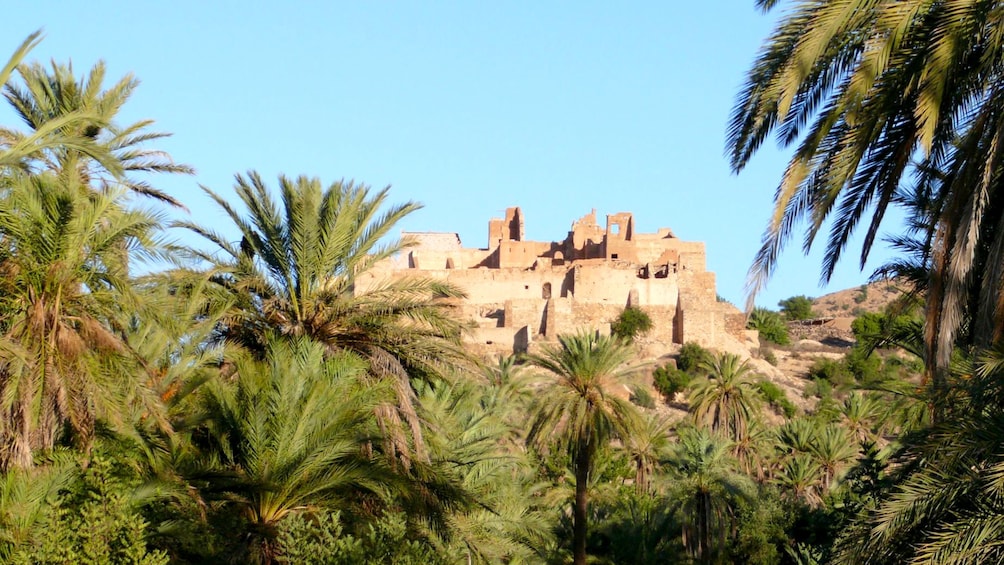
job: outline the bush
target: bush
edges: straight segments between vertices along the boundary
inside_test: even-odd
[[[135,508],[133,496],[140,480],[127,474],[131,468],[97,453],[75,483],[55,500],[39,531],[40,535],[12,556],[10,562],[15,564],[58,563],[100,564],[163,565],[168,564],[168,556],[162,552],[148,549],[145,538],[152,529]]]
[[[758,390],[764,399],[777,413],[781,414],[790,419],[796,412],[796,407],[788,398],[782,389],[772,382],[766,380],[762,380],[757,383]]]
[[[857,345],[851,349],[845,357],[844,362],[848,370],[858,382],[867,385],[874,385],[886,380],[882,359],[877,355],[866,350],[863,346]]]
[[[779,301],[778,305],[787,320],[792,321],[809,319],[814,317],[812,310],[814,300],[804,295],[795,296]]]
[[[624,309],[615,321],[611,325],[611,331],[613,335],[620,337],[628,341],[633,341],[636,337],[649,331],[652,327],[653,323],[649,315],[638,307],[629,307]]]
[[[657,406],[654,399],[646,387],[640,386],[634,386],[630,396],[630,401],[641,408],[653,409]]]
[[[332,563],[392,563],[397,565],[441,564],[452,562],[437,553],[430,545],[419,540],[409,531],[406,515],[398,513],[388,513],[377,518],[356,532],[347,532],[343,529],[338,512],[328,513],[322,512],[309,517],[299,513],[293,514],[281,522],[278,528],[276,561],[281,564],[326,565]]]
[[[746,328],[758,330],[761,339],[780,345],[788,345],[790,342],[787,325],[782,317],[780,313],[761,308],[755,308],[751,313]]]
[[[807,384],[803,392],[803,397],[808,398],[814,396],[821,399],[831,398],[833,387],[827,380],[816,378]]]
[[[692,374],[696,372],[702,361],[708,358],[709,352],[704,348],[695,342],[688,342],[683,345],[677,361],[677,367],[681,370]]]
[[[822,380],[835,387],[842,387],[850,384],[853,380],[853,376],[844,363],[832,359],[824,358],[817,358],[809,369],[809,377],[816,380]]]
[[[880,336],[883,331],[885,315],[878,313],[867,313],[867,312],[852,320],[851,328],[856,339],[860,342]]]
[[[653,382],[654,386],[664,397],[667,402],[672,400],[676,394],[685,390],[689,385],[693,377],[686,372],[675,368],[669,365],[657,368],[653,373]]]

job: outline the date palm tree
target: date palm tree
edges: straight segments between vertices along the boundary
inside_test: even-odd
[[[811,447],[811,451],[822,472],[822,484],[824,491],[830,489],[836,481],[840,479],[849,464],[853,462],[858,453],[858,445],[851,434],[842,426],[838,424],[829,424],[818,433]]]
[[[84,196],[74,185],[67,186],[51,172],[21,177],[0,196],[0,313],[0,438],[0,467],[30,467],[35,452],[52,448],[66,425],[79,446],[89,446],[97,417],[118,415],[124,392],[143,386],[121,362],[132,357],[122,337],[123,312],[140,313],[144,311],[128,275],[128,260],[155,253],[162,247],[156,235],[163,219],[149,211],[124,209],[120,191],[112,191]]]
[[[378,432],[372,409],[391,393],[387,386],[364,385],[358,377],[366,370],[365,361],[350,352],[325,356],[324,347],[301,337],[292,341],[276,339],[268,342],[265,362],[246,354],[236,359],[232,383],[219,378],[207,384],[204,396],[207,419],[203,455],[208,458],[207,468],[217,468],[221,473],[210,487],[213,491],[229,493],[223,500],[237,507],[249,524],[247,560],[272,563],[276,526],[290,514],[346,508],[358,491],[385,497],[390,491],[391,475],[379,460],[366,456],[360,446]],[[229,481],[219,480],[229,475]]]
[[[639,368],[628,364],[633,355],[629,346],[613,336],[597,336],[594,332],[558,336],[558,346],[548,345],[543,347],[541,353],[528,356],[529,363],[547,371],[531,412],[528,442],[544,450],[552,446],[570,454],[573,460],[575,487],[575,499],[573,511],[573,558],[576,565],[585,565],[588,509],[588,485],[596,454],[614,438],[627,438],[637,426],[638,416],[635,408],[627,399],[627,379]]]
[[[497,406],[486,403],[497,392],[471,381],[458,379],[456,383],[435,387],[424,387],[420,396],[424,417],[435,424],[433,433],[427,436],[432,465],[456,481],[476,504],[460,505],[449,510],[445,516],[446,536],[434,536],[440,543],[441,554],[462,554],[479,563],[532,561],[537,556],[536,552],[552,535],[547,517],[551,510],[538,495],[541,487],[522,443],[517,447],[511,442],[512,430],[506,413]]]
[[[679,512],[681,516],[683,544],[690,556],[698,563],[714,563],[720,561],[729,535],[733,531],[738,504],[744,500],[752,500],[755,490],[751,480],[738,471],[737,462],[731,454],[732,446],[729,440],[706,429],[689,428],[681,431],[677,450],[670,462],[670,467],[678,478],[673,496],[679,503]]]
[[[699,367],[708,376],[694,382],[689,393],[690,409],[698,425],[705,425],[716,431],[724,434],[734,441],[740,441],[748,436],[750,423],[756,416],[755,411],[759,402],[759,398],[751,367],[737,355],[729,353],[718,353],[702,361]]]
[[[624,445],[635,467],[635,487],[638,494],[649,494],[651,478],[656,475],[656,471],[658,467],[668,454],[670,443],[669,433],[672,423],[667,417],[655,415],[643,415],[637,428],[624,439]]]
[[[144,120],[125,126],[118,125],[115,119],[140,82],[129,74],[107,89],[102,88],[106,73],[105,63],[99,62],[80,80],[75,77],[72,66],[52,62],[50,69],[37,62],[20,64],[16,67],[20,82],[7,82],[3,94],[16,113],[29,129],[29,134],[7,128],[0,128],[0,146],[15,147],[32,138],[53,137],[54,144],[35,152],[25,164],[31,171],[50,170],[65,178],[75,177],[76,185],[85,190],[106,190],[113,187],[152,197],[180,208],[181,203],[138,177],[136,173],[194,173],[190,166],[175,163],[164,151],[146,148],[145,144],[169,137],[167,133],[149,131],[153,120]]]
[[[103,159],[104,152],[92,139],[74,136],[65,135],[65,131],[96,120],[96,115],[79,110],[69,111],[34,130],[30,135],[19,135],[3,141],[0,145],[0,177],[23,170],[32,159],[38,159],[44,152],[60,149],[73,149],[97,159]],[[0,85],[7,86],[12,75],[27,55],[41,40],[41,31],[36,31],[28,36],[15,51],[0,71]],[[120,172],[117,162],[108,161],[109,170]]]
[[[214,251],[190,250],[208,268],[198,273],[216,283],[230,306],[220,325],[220,337],[261,353],[270,331],[293,338],[304,336],[325,344],[330,352],[353,351],[367,359],[372,377],[391,382],[396,393],[396,404],[377,407],[389,438],[389,449],[402,457],[406,466],[411,456],[425,458],[412,380],[437,380],[468,361],[460,345],[461,324],[440,299],[464,296],[459,289],[438,281],[414,278],[380,283],[362,293],[356,290],[356,277],[402,249],[407,243],[384,241],[398,221],[420,207],[413,202],[392,206],[382,213],[388,194],[387,188],[372,194],[369,187],[339,181],[323,188],[319,179],[280,177],[278,203],[257,172],[237,176],[235,192],[245,208],[244,214],[219,193],[203,188],[238,230],[239,242],[234,242],[214,229],[183,221],[176,224],[198,234],[214,247]],[[410,441],[400,430],[402,419],[410,429]]]
[[[1004,12],[997,1],[856,0],[843,2],[812,0],[791,5],[756,59],[732,116],[727,139],[733,170],[741,171],[768,136],[775,132],[783,145],[798,144],[776,192],[774,208],[750,274],[751,298],[774,271],[780,251],[803,220],[808,224],[803,245],[807,249],[828,225],[829,233],[821,277],[827,281],[858,225],[867,224],[861,255],[863,265],[889,210],[903,201],[920,245],[918,250],[927,269],[925,356],[933,387],[943,396],[952,350],[958,339],[984,348],[1004,335],[1004,308],[1000,308],[1004,277],[1004,230],[999,227],[1004,195],[1001,184],[1004,120],[1004,37],[998,32],[1004,24]],[[757,0],[764,10],[783,4],[779,0]],[[906,178],[915,175],[917,184],[904,193]],[[925,206],[914,206],[918,196]]]
[[[1000,448],[1000,439],[1004,433],[1004,386],[1004,356],[1000,350],[982,352],[970,367],[966,384],[967,399],[951,417],[928,426],[923,433],[905,436],[903,449],[894,456],[894,484],[878,498],[876,507],[849,529],[837,544],[836,563],[888,564],[897,563],[994,563],[1004,561],[1004,474],[1004,461]]]

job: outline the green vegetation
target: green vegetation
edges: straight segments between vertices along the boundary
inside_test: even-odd
[[[798,545],[793,552],[839,563],[999,563],[1004,557],[1001,507],[992,502],[998,494],[999,449],[983,441],[1000,433],[999,353],[1004,326],[1004,310],[1000,309],[1004,275],[999,267],[1004,231],[999,220],[1004,201],[997,144],[1004,98],[995,94],[1004,38],[994,32],[1004,23],[997,2],[848,1],[780,2],[764,0],[755,4],[764,9],[786,8],[750,70],[729,125],[728,144],[734,171],[742,170],[772,132],[795,149],[776,193],[773,212],[751,272],[753,292],[764,286],[797,226],[808,226],[802,239],[810,244],[828,230],[821,278],[828,281],[857,227],[867,226],[861,253],[862,264],[892,207],[905,214],[907,228],[891,237],[899,254],[880,272],[901,277],[922,301],[923,316],[898,330],[883,327],[882,346],[895,345],[923,360],[925,379],[903,385],[883,382],[882,389],[894,392],[898,415],[928,413],[929,418],[894,418],[903,431],[923,430],[904,437],[888,476],[879,471],[873,449],[864,449],[860,464],[867,467],[849,485],[844,499],[816,517],[827,524],[812,531],[830,540],[813,548]],[[858,372],[866,376],[865,355],[855,361]]]
[[[678,356],[677,365],[678,369],[695,375],[701,365],[711,354],[696,342],[687,342],[682,347]]]
[[[655,400],[646,388],[641,386],[636,386],[631,389],[630,401],[641,408],[654,409],[656,406]]]
[[[784,318],[780,313],[761,308],[756,308],[750,313],[746,328],[758,330],[761,339],[779,345],[786,345],[790,344],[790,340],[787,325]]]
[[[630,342],[640,335],[644,334],[652,328],[653,322],[647,313],[642,309],[635,307],[626,307],[611,325],[611,330],[612,334]]]
[[[779,301],[778,305],[786,320],[790,321],[805,320],[815,317],[812,310],[813,304],[813,300],[806,295],[795,296]]]
[[[671,364],[657,368],[653,373],[653,382],[654,386],[664,397],[667,402],[672,401],[677,393],[685,391],[693,378],[692,374],[675,368]]]
[[[741,358],[686,343],[676,362],[653,371],[654,385],[667,399],[685,390],[689,415],[677,422],[662,415],[636,376],[636,355],[626,339],[644,331],[644,312],[625,310],[614,336],[564,335],[529,356],[482,364],[459,345],[463,325],[441,299],[462,297],[462,289],[420,279],[368,286],[363,275],[402,246],[386,238],[418,204],[389,205],[388,192],[357,184],[280,175],[273,189],[254,171],[236,177],[235,200],[206,188],[240,239],[170,216],[182,203],[155,188],[155,173],[191,173],[152,145],[162,139],[147,120],[120,127],[117,114],[137,84],[128,76],[105,89],[103,64],[79,80],[68,65],[19,64],[38,38],[30,37],[0,74],[8,99],[30,128],[0,135],[0,457],[0,560],[6,563],[374,563],[932,563],[1004,561],[1000,436],[1004,433],[1001,289],[1001,160],[995,156],[1003,119],[997,93],[1001,14],[994,6],[913,2],[819,2],[793,6],[757,62],[729,133],[734,166],[739,170],[773,127],[794,141],[803,126],[811,130],[778,191],[777,214],[754,266],[754,286],[766,279],[797,220],[809,218],[809,234],[833,225],[823,276],[828,276],[863,211],[903,205],[913,229],[895,241],[907,253],[886,268],[914,283],[920,306],[862,315],[852,325],[858,343],[844,358],[813,361],[803,411]],[[767,341],[787,342],[786,323],[780,313],[756,309],[749,320]],[[196,233],[202,246],[180,247],[164,234],[172,224]],[[792,297],[780,305],[792,320],[804,315],[806,297]],[[919,180],[906,191],[899,181],[914,158]],[[145,207],[151,197],[167,207],[162,213]]]
[[[795,405],[789,400],[783,390],[775,384],[766,380],[762,380],[756,383],[757,388],[764,401],[774,409],[778,413],[788,418],[792,418],[795,414],[797,410]]]

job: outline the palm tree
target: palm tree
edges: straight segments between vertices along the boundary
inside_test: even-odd
[[[952,417],[929,426],[924,433],[905,436],[905,447],[894,457],[895,480],[893,486],[878,499],[877,506],[848,530],[837,545],[837,563],[889,564],[896,563],[994,563],[1004,561],[1004,484],[1001,480],[1004,463],[1000,448],[1000,438],[1004,432],[1004,386],[1004,353],[996,350],[984,353],[976,359],[966,386],[967,399]]]
[[[863,265],[889,208],[903,201],[913,221],[918,251],[928,271],[925,355],[935,390],[943,389],[952,350],[958,338],[984,348],[1004,333],[1004,310],[999,306],[1004,285],[1004,230],[999,228],[1004,192],[999,188],[1003,153],[998,139],[1004,125],[1002,75],[1004,36],[999,35],[1004,15],[997,2],[973,1],[941,2],[889,0],[837,2],[816,0],[796,4],[785,14],[753,65],[735,108],[727,136],[733,170],[741,171],[769,134],[776,132],[782,145],[799,142],[776,193],[774,210],[750,274],[751,298],[773,272],[779,254],[801,220],[807,221],[806,249],[831,219],[822,279],[828,279],[856,227],[864,219],[868,224],[861,255]],[[917,184],[906,194],[899,191],[910,174],[916,174]],[[766,10],[782,3],[777,0],[757,0]]]
[[[161,223],[160,217],[147,211],[122,209],[120,192],[112,191],[84,197],[73,185],[67,186],[50,172],[21,178],[0,197],[0,232],[4,235],[0,249],[0,309],[4,317],[0,327],[0,415],[0,467],[30,467],[35,452],[52,448],[66,424],[79,444],[88,447],[97,416],[116,417],[123,400],[122,393],[143,386],[133,382],[128,368],[123,369],[120,360],[132,357],[121,336],[123,312],[142,313],[144,308],[137,298],[128,275],[129,256],[122,253],[125,248],[137,255],[154,252],[161,246],[155,234]]]
[[[651,479],[655,474],[657,467],[666,457],[670,443],[669,433],[672,423],[667,417],[655,415],[644,415],[641,420],[640,425],[628,436],[624,440],[624,445],[635,467],[635,486],[638,494],[644,494],[649,492]]]
[[[377,433],[372,409],[390,392],[386,386],[363,385],[358,376],[365,371],[365,362],[350,352],[326,357],[323,346],[304,339],[290,341],[277,339],[267,343],[267,362],[244,355],[236,360],[233,382],[218,380],[207,383],[204,398],[206,412],[209,416],[204,434],[204,456],[208,457],[208,465],[231,474],[230,483],[215,481],[210,488],[232,493],[224,499],[237,507],[249,524],[249,558],[271,564],[277,523],[293,513],[347,508],[354,494],[365,491],[379,497],[388,495],[391,477],[378,460],[363,455],[362,444]]]
[[[67,112],[60,117],[49,121],[29,135],[6,140],[0,153],[0,170],[3,176],[26,166],[26,160],[36,159],[41,153],[62,148],[74,148],[82,153],[96,157],[103,155],[103,151],[91,139],[64,135],[66,128],[72,129],[83,123],[95,121],[95,116],[80,110]],[[41,41],[41,31],[36,31],[28,36],[15,51],[0,71],[0,85],[8,85],[11,76],[31,50]],[[116,170],[116,164],[111,163],[111,167]]]
[[[521,358],[515,355],[498,357],[494,365],[485,365],[481,371],[487,382],[487,393],[481,398],[484,410],[498,414],[509,427],[507,442],[514,447],[524,445],[525,423],[526,414],[532,397],[530,386],[533,378],[526,369],[527,365],[521,363]]]
[[[759,481],[763,481],[768,476],[771,467],[772,445],[774,437],[774,430],[765,425],[761,419],[756,417],[748,422],[746,435],[734,442],[733,452],[742,471],[747,475]]]
[[[822,481],[822,470],[813,457],[807,454],[797,454],[784,462],[775,480],[784,493],[788,494],[793,500],[803,502],[811,507],[815,507],[821,504],[820,488]]]
[[[705,429],[695,428],[681,431],[677,452],[670,462],[670,466],[678,477],[675,498],[679,499],[679,510],[683,525],[682,533],[684,546],[692,558],[700,563],[712,563],[721,559],[727,538],[733,529],[735,516],[738,505],[742,500],[752,500],[755,491],[751,481],[737,470],[736,461],[731,454],[732,448],[731,442]]]
[[[45,521],[47,507],[60,491],[67,488],[71,482],[71,466],[68,461],[57,461],[57,464],[43,468],[27,469],[13,469],[0,475],[0,545],[0,559],[9,563],[21,547],[38,535],[38,529]]]
[[[811,448],[811,452],[823,473],[822,485],[824,490],[829,490],[835,481],[839,479],[849,463],[853,462],[859,451],[852,437],[845,428],[838,424],[829,424],[821,430]]]
[[[782,453],[787,455],[810,454],[817,440],[820,430],[818,420],[805,418],[786,421],[777,431],[779,448]]]
[[[190,251],[210,267],[203,273],[219,286],[230,306],[220,325],[221,337],[261,353],[269,331],[292,337],[305,336],[325,344],[331,352],[354,351],[368,360],[372,376],[393,382],[396,394],[396,409],[389,405],[378,408],[393,450],[408,464],[412,450],[419,459],[425,458],[411,379],[436,380],[468,361],[460,345],[461,324],[439,299],[464,295],[458,288],[432,280],[412,278],[378,284],[362,293],[354,287],[358,276],[406,246],[402,242],[381,243],[399,220],[420,207],[412,201],[380,212],[387,198],[387,188],[372,194],[367,186],[336,182],[323,189],[319,179],[279,177],[281,200],[277,203],[258,174],[251,171],[247,176],[237,175],[235,191],[247,211],[244,215],[225,198],[209,189],[203,188],[239,231],[241,239],[235,244],[215,230],[188,222],[177,223],[208,240],[216,249],[212,252]],[[411,445],[399,430],[402,417],[411,429]]]
[[[586,547],[588,500],[587,490],[595,454],[613,438],[627,438],[637,426],[637,411],[626,397],[626,380],[638,369],[627,365],[633,356],[630,347],[615,337],[598,335],[591,333],[558,336],[559,346],[543,346],[541,353],[527,357],[530,363],[546,370],[549,374],[542,384],[531,412],[528,442],[544,449],[552,445],[572,455],[575,478],[575,500],[573,512],[573,555],[575,565],[584,565],[586,561]]]
[[[524,450],[511,444],[512,426],[507,420],[508,414],[484,402],[496,392],[472,382],[459,380],[453,384],[434,388],[425,386],[420,395],[424,418],[434,423],[434,428],[427,438],[432,465],[461,485],[466,497],[476,500],[476,504],[452,509],[446,516],[446,536],[432,536],[440,541],[440,554],[466,554],[479,563],[532,561],[536,552],[551,535],[546,513],[551,509],[542,503],[539,493],[541,486]]]
[[[734,441],[740,441],[748,435],[749,422],[755,417],[755,411],[759,401],[759,396],[750,366],[736,355],[729,353],[720,353],[702,361],[699,367],[709,375],[705,378],[695,381],[688,396],[691,410],[697,424],[709,426],[712,430],[724,433]]]
[[[58,143],[34,154],[35,169],[50,170],[65,178],[76,177],[78,187],[85,190],[106,190],[110,187],[116,187],[155,198],[180,207],[180,202],[132,175],[136,173],[194,173],[190,166],[174,163],[164,151],[146,149],[142,145],[170,136],[165,133],[147,131],[154,121],[146,119],[121,128],[114,120],[140,82],[128,74],[108,89],[102,90],[106,69],[104,62],[98,62],[85,77],[78,81],[71,66],[53,63],[50,70],[38,63],[22,64],[16,68],[22,85],[6,83],[4,96],[32,133],[26,134],[8,128],[0,128],[0,145],[13,147],[38,134],[55,135]],[[87,140],[86,146],[64,143],[68,140]]]
[[[855,440],[861,443],[875,439],[881,418],[881,407],[878,399],[874,396],[865,394],[859,391],[854,391],[845,399],[841,409],[843,424]]]

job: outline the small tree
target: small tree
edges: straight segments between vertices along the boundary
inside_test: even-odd
[[[624,309],[615,321],[611,325],[611,330],[612,334],[629,342],[633,341],[636,337],[649,331],[652,327],[653,323],[649,315],[641,309],[636,307],[631,306]]]
[[[795,296],[779,301],[778,305],[785,318],[789,321],[804,320],[813,318],[814,314],[812,310],[814,300],[804,295]]]
[[[675,368],[670,365],[666,365],[657,368],[653,373],[653,382],[654,386],[664,397],[667,402],[671,401],[676,394],[685,390],[690,384],[692,377],[689,373]]]
[[[678,357],[677,366],[681,371],[685,371],[692,374],[697,370],[701,363],[709,357],[709,352],[696,342],[687,342],[682,347]]]

